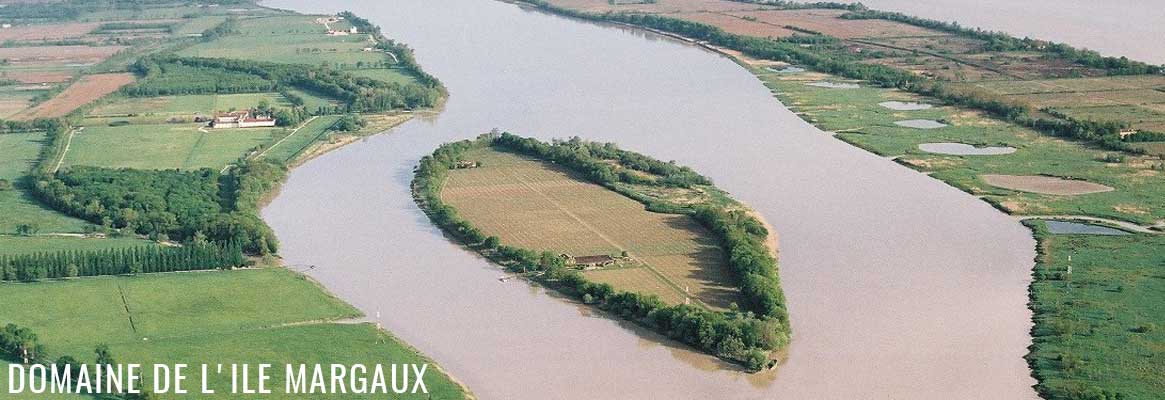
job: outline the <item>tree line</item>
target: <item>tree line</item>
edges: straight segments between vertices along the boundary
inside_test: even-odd
[[[71,250],[0,256],[0,280],[31,282],[47,279],[110,275],[220,269],[228,269],[245,265],[246,261],[240,245],[234,242],[222,244],[202,241],[195,241],[179,247],[155,246],[143,246],[127,248],[84,251]]]
[[[143,57],[130,68],[144,78],[139,83],[123,88],[124,93],[133,96],[154,96],[168,94],[231,93],[278,91],[285,85],[309,91],[339,100],[344,104],[344,112],[377,112],[398,109],[414,109],[434,106],[444,94],[443,88],[416,83],[385,82],[370,78],[356,76],[346,72],[326,67],[301,64],[286,64],[233,59],[190,57],[181,57],[170,53]]]
[[[769,362],[769,352],[786,346],[790,333],[784,298],[777,279],[776,262],[763,243],[768,233],[760,222],[745,214],[710,208],[676,210],[690,214],[710,229],[720,240],[732,269],[741,283],[741,296],[745,299],[744,310],[717,312],[689,305],[668,305],[653,295],[617,291],[610,284],[590,282],[578,271],[567,268],[564,260],[549,251],[541,253],[502,244],[497,236],[486,236],[440,199],[441,185],[466,152],[472,149],[489,146],[499,150],[521,153],[561,165],[599,184],[610,185],[621,180],[606,160],[629,160],[627,167],[643,171],[656,171],[684,178],[671,181],[661,179],[648,185],[680,185],[692,182],[711,183],[690,169],[617,148],[610,144],[588,142],[577,139],[547,143],[506,133],[484,135],[476,139],[444,144],[431,154],[422,158],[415,172],[413,190],[418,202],[433,222],[458,240],[516,272],[537,272],[536,278],[545,284],[582,301],[654,329],[674,339],[726,359],[738,362],[753,370],[763,369]]]

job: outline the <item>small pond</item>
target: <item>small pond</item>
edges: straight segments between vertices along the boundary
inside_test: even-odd
[[[860,88],[860,84],[850,83],[829,82],[825,81],[819,81],[806,84],[806,85],[810,86],[826,88],[841,89],[853,89]]]
[[[918,148],[923,151],[930,153],[953,155],[1002,155],[1014,153],[1016,149],[1012,147],[1000,147],[996,146],[978,147],[972,145],[961,143],[941,142],[943,143],[927,143],[919,144]]]
[[[765,69],[772,72],[789,74],[787,73],[795,73],[804,72],[805,70],[804,68],[789,66],[782,68],[778,69],[773,67],[765,67]]]
[[[1083,223],[1063,221],[1045,221],[1049,231],[1054,234],[1079,234],[1102,235],[1126,235],[1130,233],[1121,230],[1098,225]]]
[[[918,119],[913,120],[897,121],[896,120],[895,124],[899,126],[914,128],[919,129],[932,129],[941,128],[949,125],[936,121],[932,120]]]
[[[933,105],[924,103],[914,102],[887,101],[879,103],[880,106],[893,110],[900,111],[912,111],[929,109],[933,107]]]

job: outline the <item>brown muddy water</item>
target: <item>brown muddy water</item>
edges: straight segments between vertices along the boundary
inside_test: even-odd
[[[1026,292],[1035,246],[1027,229],[979,200],[916,172],[833,139],[786,110],[755,77],[726,58],[682,42],[636,30],[591,24],[525,10],[510,4],[483,0],[318,2],[303,0],[278,0],[266,4],[308,12],[355,11],[383,27],[386,34],[414,46],[421,64],[446,83],[452,94],[445,110],[315,159],[294,170],[281,193],[263,212],[282,241],[282,255],[293,265],[315,265],[310,275],[448,369],[483,399],[836,399],[1035,398],[1025,360],[1030,322]],[[750,376],[724,368],[709,357],[661,342],[656,338],[520,281],[499,282],[502,271],[446,240],[413,203],[407,187],[417,160],[443,142],[472,137],[494,127],[545,139],[581,135],[691,166],[761,212],[780,231],[782,276],[795,334],[786,362],[777,371]]]

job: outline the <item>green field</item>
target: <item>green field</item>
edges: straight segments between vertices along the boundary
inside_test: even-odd
[[[190,169],[207,168],[220,169],[245,155],[250,149],[270,142],[275,133],[281,132],[283,128],[213,129],[199,131],[200,125],[186,124],[156,124],[152,125],[130,125],[114,127],[104,126],[91,126],[76,134],[65,157],[65,166],[82,165],[117,168],[160,169]]]
[[[59,251],[63,249],[85,251],[115,248],[120,248],[153,245],[154,242],[134,237],[86,238],[63,236],[6,236],[0,236],[0,255],[9,255]]]
[[[199,95],[166,96],[143,98],[119,98],[97,107],[88,114],[93,117],[107,117],[132,115],[136,116],[158,114],[165,116],[185,115],[189,116],[197,114],[208,115],[215,112],[222,112],[255,108],[264,100],[272,107],[289,107],[290,105],[284,97],[277,93],[252,93],[250,94],[221,94]]]
[[[45,137],[44,133],[13,133],[0,135],[0,178],[15,186],[0,191],[0,234],[14,234],[18,225],[31,225],[42,233],[57,232],[81,232],[88,223],[62,214],[46,207],[37,202],[21,185],[26,176],[36,161]]]
[[[356,76],[365,77],[387,82],[408,83],[414,80],[413,78],[405,72],[394,68],[367,68],[363,69],[350,69],[345,71]]]
[[[1041,254],[1032,286],[1033,308],[1037,312],[1033,351],[1028,357],[1041,381],[1040,391],[1053,398],[1084,398],[1103,391],[1124,396],[1115,398],[1140,399],[1162,398],[1165,391],[1165,307],[1165,257],[1165,236],[1138,234],[1119,236],[1084,235],[1051,235],[1038,226]]]
[[[414,79],[407,73],[390,67],[393,62],[392,57],[372,49],[376,44],[365,34],[338,36],[329,36],[324,25],[315,22],[316,16],[295,15],[247,19],[240,22],[239,34],[221,37],[212,42],[200,43],[180,51],[180,55],[244,59],[249,60],[318,65],[325,64],[340,67],[352,74],[389,82],[409,83]],[[343,30],[351,26],[342,21],[334,24],[329,24],[330,28]],[[263,43],[262,48],[256,48],[257,41]],[[309,111],[317,108],[309,105]]]
[[[806,119],[824,130],[838,132],[838,138],[880,155],[896,157],[902,162],[973,194],[985,196],[987,200],[1015,214],[1039,215],[1052,214],[1083,214],[1147,224],[1165,218],[1165,172],[1154,169],[1160,162],[1156,157],[1127,155],[1122,163],[1105,162],[1105,156],[1113,153],[1075,142],[1048,137],[1034,131],[953,107],[940,107],[916,111],[893,111],[877,104],[886,101],[923,101],[919,97],[896,90],[879,88],[833,89],[808,86],[807,82],[838,79],[815,73],[782,74],[756,70],[756,74],[771,88],[778,92],[778,97]],[[1115,191],[1074,196],[1046,195],[1015,191],[989,186],[980,177],[988,174],[1023,175],[1046,175],[1083,180],[1112,187]],[[989,156],[966,156],[931,154],[918,149],[919,143],[954,142],[976,145],[1007,146],[1018,148],[1014,154]],[[926,119],[947,122],[950,126],[937,129],[917,129],[897,126],[893,122],[909,119]]]
[[[688,215],[647,212],[643,204],[600,186],[586,182],[563,169],[516,155],[486,148],[473,150],[465,155],[465,159],[483,163],[482,167],[452,170],[441,192],[442,201],[456,209],[461,216],[488,235],[498,236],[502,243],[521,248],[580,256],[595,255],[619,255],[625,250],[630,260],[608,268],[584,272],[588,279],[613,285],[616,289],[654,294],[670,304],[682,304],[686,297],[713,308],[726,309],[736,300],[739,292],[724,260],[723,252],[710,233]]]
[[[262,154],[262,157],[283,161],[289,161],[304,151],[307,147],[323,138],[326,130],[333,126],[341,117],[334,115],[316,117],[301,127],[292,134],[281,141],[275,143]]]
[[[358,311],[331,296],[300,275],[280,268],[90,278],[23,284],[0,284],[0,323],[13,323],[33,329],[53,357],[68,354],[84,361],[93,359],[92,350],[97,344],[107,343],[120,363],[215,363],[244,360],[249,363],[398,363],[419,361],[418,356],[392,339],[385,337],[369,324],[332,324],[319,322],[359,316]],[[431,367],[426,377],[433,379],[427,384],[436,398],[461,398],[460,390]],[[214,385],[226,385],[230,382],[218,380]]]

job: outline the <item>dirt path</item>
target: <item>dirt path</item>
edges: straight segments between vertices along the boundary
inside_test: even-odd
[[[66,145],[62,151],[60,156],[51,172],[55,174],[62,166],[65,159],[66,155],[70,148],[72,139],[76,132],[78,132],[84,129],[84,127],[80,127],[75,129],[70,130],[67,137]]]
[[[275,143],[263,151],[254,156],[253,158],[257,158],[261,157],[271,150],[279,145],[289,138],[295,135],[298,131],[317,118],[319,116],[312,116],[307,120],[297,127],[292,129],[291,133],[286,136]]]
[[[518,175],[510,173],[506,173],[526,187],[543,198],[557,209],[606,242],[619,250],[627,253],[629,257],[641,263],[645,268],[675,291],[682,297],[691,301],[705,308],[710,308],[709,306],[698,299],[692,297],[678,285],[648,263],[635,257],[623,246],[603,233],[598,229],[588,224],[585,220],[568,210],[549,196],[535,187]]]

